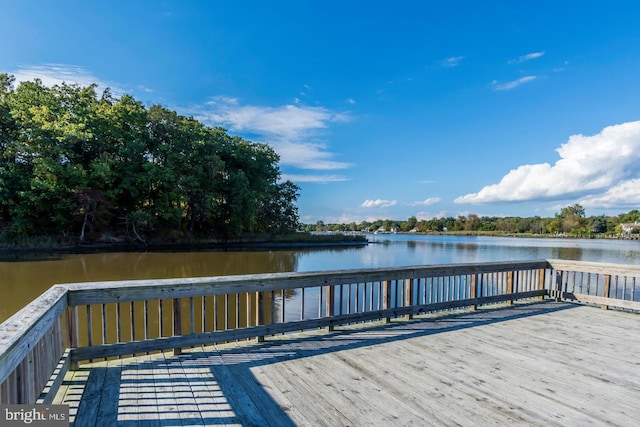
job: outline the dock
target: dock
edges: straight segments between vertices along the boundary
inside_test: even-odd
[[[235,343],[190,349],[179,355],[160,354],[82,365],[78,371],[69,372],[54,402],[69,404],[75,426],[220,425],[265,426],[316,426],[497,425],[501,426],[634,425],[640,417],[640,339],[640,316],[631,313],[604,311],[597,308],[566,303],[543,302],[443,316],[427,316],[423,318],[359,328],[349,327],[331,332],[303,333],[272,338],[262,343]]]
[[[524,425],[636,425],[640,412],[640,266],[557,260],[518,261],[152,280],[57,284],[0,325],[0,404],[68,404],[72,426],[240,425],[245,426]]]

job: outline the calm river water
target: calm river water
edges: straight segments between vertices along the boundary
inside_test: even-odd
[[[208,276],[297,271],[310,271],[378,267],[479,262],[554,258],[626,264],[640,264],[640,240],[598,240],[540,239],[457,236],[398,235],[368,235],[370,244],[362,247],[336,247],[328,249],[309,249],[223,252],[131,253],[112,253],[50,256],[37,258],[0,260],[0,322],[5,320],[53,284],[92,281]]]

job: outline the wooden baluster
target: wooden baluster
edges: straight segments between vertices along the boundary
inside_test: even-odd
[[[195,313],[194,298],[190,296],[189,300],[190,310],[190,326],[189,331],[190,329],[190,334],[194,334],[195,328]]]
[[[158,305],[158,317],[159,315],[158,324],[158,329],[159,337],[163,337],[164,328],[164,324],[163,320],[164,320],[163,314],[164,308],[163,306],[164,304],[162,299],[160,299]]]
[[[121,310],[120,303],[116,303],[116,322],[117,320],[116,329],[117,341],[118,343],[122,342],[121,335],[122,330],[121,319]]]
[[[326,288],[326,306],[325,311],[326,317],[330,318],[334,316],[335,304],[335,287],[332,285],[327,285]],[[330,324],[327,329],[330,332],[334,330],[334,325]]]
[[[181,302],[179,298],[173,298],[173,323],[172,336],[177,336],[182,335],[182,317]],[[173,348],[173,355],[178,355],[182,354],[182,348]]]
[[[91,346],[93,345],[92,326],[93,325],[92,318],[91,306],[90,305],[86,305],[87,326],[87,331],[88,345]]]
[[[561,270],[557,270],[555,276],[555,301],[558,302],[562,299],[563,295],[562,294],[562,278],[563,274]]]
[[[406,279],[405,282],[405,307],[409,307],[413,306],[413,297],[414,283],[414,279]],[[406,319],[409,320],[413,319],[413,313],[410,313],[406,315]]]
[[[251,326],[251,320],[252,322],[251,315],[251,299],[252,293],[248,292],[245,294],[246,308],[246,326],[249,327]]]
[[[391,288],[391,281],[388,280],[383,282],[383,295],[382,301],[383,305],[383,309],[387,309],[391,308],[391,293],[392,295]],[[391,319],[390,317],[385,317],[384,323],[390,323]]]
[[[509,271],[507,274],[507,294],[509,295],[513,295],[514,291],[515,279],[514,275],[515,276],[513,271]],[[507,300],[507,305],[512,305],[513,303],[513,298],[511,298]]]
[[[546,270],[542,268],[538,270],[538,290],[542,290],[546,289]],[[544,295],[543,295],[539,297],[540,301],[544,300]]]
[[[225,304],[225,312],[224,325],[224,329],[227,330],[229,329],[230,306],[229,299],[229,294],[225,294],[224,296]]]
[[[238,329],[241,327],[240,320],[241,322],[241,303],[240,294],[235,294],[236,310],[236,317],[235,328]]]
[[[129,305],[130,319],[130,341],[134,341],[135,339],[135,310],[134,303],[132,300]]]
[[[477,300],[478,290],[478,285],[479,281],[478,278],[478,274],[474,274],[470,276],[472,277],[471,278],[469,290],[469,298],[474,301],[470,308],[473,311],[477,310],[478,306]]]
[[[264,293],[259,291],[260,292],[256,292],[256,321],[255,319],[256,326],[264,325]],[[266,340],[264,335],[257,336],[258,342],[263,342]]]
[[[213,331],[219,330],[218,329],[218,317],[219,313],[218,304],[218,296],[214,294],[213,299]]]
[[[77,306],[67,308],[68,334],[68,340],[70,348],[78,348],[78,319]],[[78,370],[78,361],[72,361],[70,365],[70,370]]]
[[[200,332],[204,332],[203,333],[207,331],[207,307],[206,300],[207,296],[203,295],[201,301],[201,323],[202,327]]]
[[[611,275],[607,274],[604,275],[603,290],[603,297],[608,298],[606,299],[610,298],[610,293]],[[606,304],[602,304],[601,307],[602,309],[606,310],[608,309],[608,305]]]
[[[273,324],[275,323],[275,291],[272,290],[271,293],[271,306],[270,319],[270,323]]]
[[[149,337],[149,304],[148,300],[144,300],[144,305],[143,309],[144,313],[144,339],[148,339]]]
[[[286,300],[285,295],[285,291],[283,288],[281,291],[281,322],[284,323],[285,323],[285,302]]]

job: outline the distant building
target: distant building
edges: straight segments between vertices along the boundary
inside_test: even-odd
[[[623,223],[619,225],[621,225],[622,233],[626,235],[631,234],[634,230],[639,229],[640,229],[640,223],[636,222],[634,223]]]

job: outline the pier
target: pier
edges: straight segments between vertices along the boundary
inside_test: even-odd
[[[591,424],[630,425],[640,416],[640,375],[637,370],[639,349],[640,267],[555,260],[409,267],[379,269],[57,285],[0,326],[0,402],[5,403],[68,403],[74,425],[412,425],[578,425]]]

